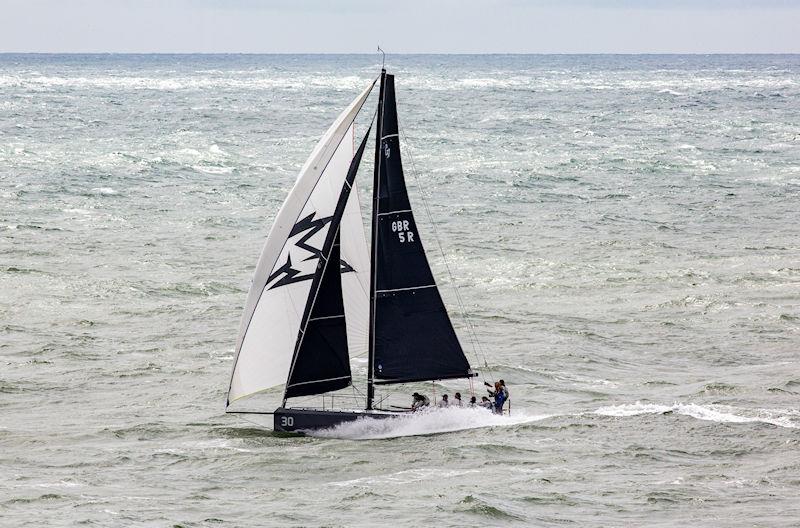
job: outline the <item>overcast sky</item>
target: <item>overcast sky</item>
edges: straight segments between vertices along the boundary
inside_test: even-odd
[[[392,53],[800,53],[800,0],[400,0],[389,1],[368,0],[0,0],[0,52],[234,52],[257,53],[372,53],[378,43]]]

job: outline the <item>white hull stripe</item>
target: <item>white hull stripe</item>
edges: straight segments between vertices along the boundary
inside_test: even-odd
[[[289,387],[293,387],[308,384],[339,380],[344,379],[350,379],[352,376],[342,376],[338,377],[317,380],[313,380],[304,382],[296,383],[288,385]]]
[[[383,212],[378,214],[378,216],[381,216],[395,214],[409,212],[411,212],[411,209],[407,209],[405,210],[398,210],[387,212]]]
[[[396,133],[395,134],[391,134],[383,136],[382,137],[381,139],[383,140],[394,137],[398,137],[400,135]]]

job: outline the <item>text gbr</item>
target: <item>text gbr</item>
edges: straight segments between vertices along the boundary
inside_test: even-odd
[[[409,228],[409,220],[398,220],[396,221],[392,221],[392,231],[397,233],[400,243],[410,242],[414,242],[414,233]]]

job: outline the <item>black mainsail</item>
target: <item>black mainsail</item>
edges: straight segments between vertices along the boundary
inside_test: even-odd
[[[376,158],[373,203],[372,267],[371,296],[370,376],[375,383],[398,383],[467,377],[472,375],[469,364],[460,345],[430,269],[410,205],[401,162],[394,76],[382,72],[376,145]],[[367,409],[371,408],[372,392],[370,383]]]

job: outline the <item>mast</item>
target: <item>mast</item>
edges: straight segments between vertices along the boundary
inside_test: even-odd
[[[375,342],[375,310],[376,276],[377,266],[376,262],[378,233],[379,205],[380,169],[381,157],[381,148],[383,129],[383,105],[386,71],[383,67],[381,71],[379,97],[378,102],[374,170],[373,193],[373,207],[371,237],[371,246],[370,303],[368,363],[367,395],[366,410],[372,410],[374,398],[374,364]]]

